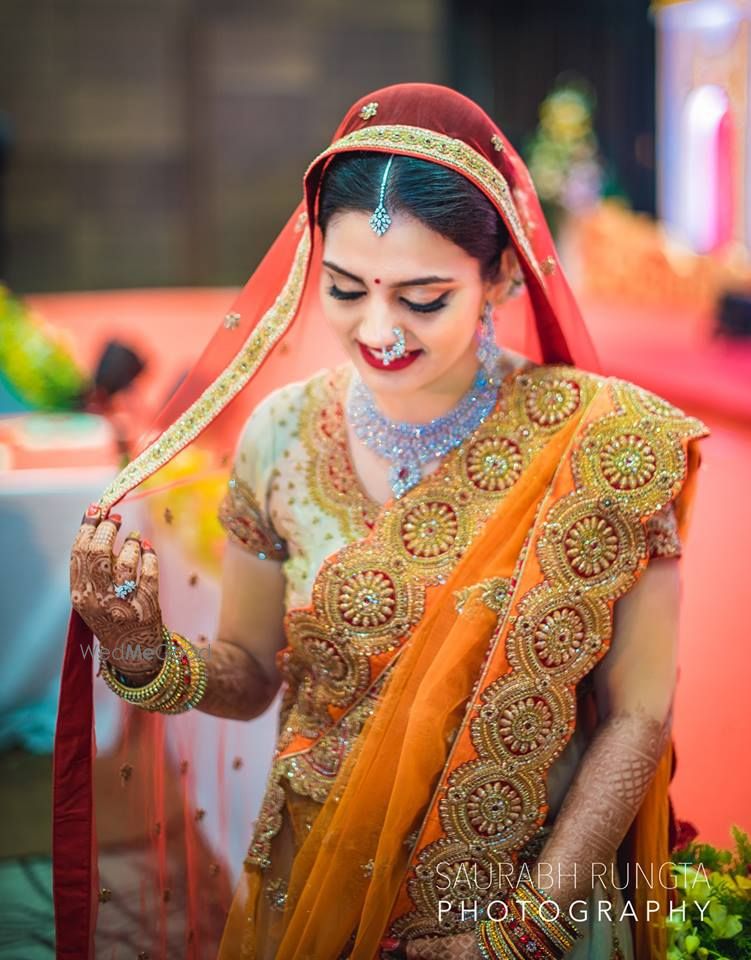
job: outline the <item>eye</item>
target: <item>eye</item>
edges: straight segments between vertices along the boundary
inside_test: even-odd
[[[446,305],[448,294],[447,290],[436,299],[427,303],[415,303],[404,298],[400,298],[405,305],[412,311],[420,313],[430,313],[435,312],[443,308]]]
[[[364,295],[364,291],[344,291],[337,287],[333,281],[328,289],[328,294],[334,298],[340,300],[354,300],[359,298]]]

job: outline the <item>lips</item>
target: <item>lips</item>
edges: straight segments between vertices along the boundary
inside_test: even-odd
[[[363,359],[372,367],[385,372],[398,371],[410,365],[423,353],[422,349],[408,351],[404,356],[394,360],[387,364],[384,363],[378,354],[373,353],[367,346],[358,341],[358,345]]]

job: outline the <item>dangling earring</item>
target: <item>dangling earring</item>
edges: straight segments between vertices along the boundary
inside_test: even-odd
[[[486,301],[483,309],[477,351],[477,357],[488,373],[492,372],[501,355],[501,350],[496,341],[493,317],[493,307],[490,301]]]

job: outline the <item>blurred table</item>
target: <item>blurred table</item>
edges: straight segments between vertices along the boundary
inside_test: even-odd
[[[0,609],[3,613],[4,639],[0,652],[3,682],[0,692],[0,749],[15,745],[40,753],[52,751],[60,672],[69,611],[69,583],[68,562],[70,546],[87,504],[97,499],[118,470],[116,445],[106,420],[83,414],[20,413],[0,418],[0,535],[4,547],[0,580]],[[106,342],[116,337],[143,356],[147,366],[128,392],[134,418],[147,422],[185,370],[192,364],[231,303],[233,290],[177,290],[49,294],[26,297],[26,302],[50,323],[66,332],[71,353],[84,369],[93,370]],[[105,749],[113,734],[114,713],[111,695],[97,683],[97,734],[100,747]]]
[[[116,465],[94,467],[64,467],[28,470],[0,470],[0,530],[3,546],[0,586],[0,607],[3,617],[3,642],[0,647],[0,749],[19,746],[36,753],[52,753],[61,668],[70,609],[69,588],[69,550],[87,503],[97,498],[116,473]],[[107,691],[97,691],[98,726],[96,734],[103,745],[110,743],[115,732],[116,712]]]

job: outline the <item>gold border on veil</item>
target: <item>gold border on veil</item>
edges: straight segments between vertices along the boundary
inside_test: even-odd
[[[305,176],[306,180],[314,167],[323,159],[338,152],[365,149],[372,149],[410,155],[449,166],[477,184],[503,213],[516,242],[523,253],[540,284],[544,287],[544,278],[541,267],[536,258],[516,208],[507,180],[492,163],[463,141],[428,129],[406,125],[380,125],[354,131],[337,140],[319,154],[309,166]]]
[[[226,407],[229,402],[248,382],[295,316],[300,302],[310,251],[310,233],[305,231],[297,245],[291,269],[284,286],[273,304],[249,334],[242,347],[222,372],[201,394],[164,432],[125,467],[105,490],[98,501],[104,511],[146,479],[188,445]]]

